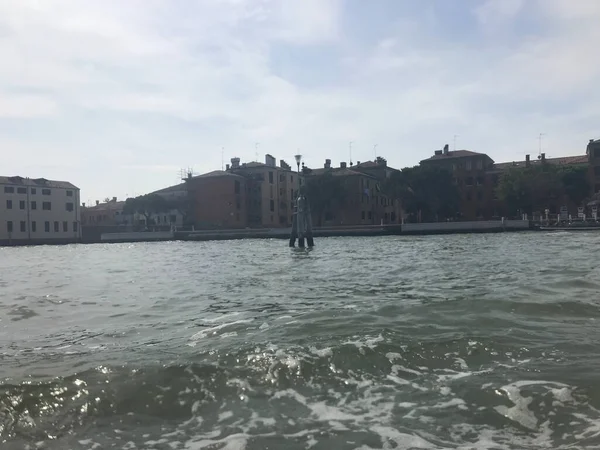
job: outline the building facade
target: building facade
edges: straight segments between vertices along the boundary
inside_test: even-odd
[[[315,181],[310,177],[332,176],[339,180],[340,185],[345,193],[343,201],[339,202],[334,202],[322,212],[313,207],[313,225],[318,227],[323,226],[346,226],[396,224],[400,223],[402,218],[400,202],[387,196],[382,190],[382,182],[389,176],[383,165],[379,167],[369,164],[362,167],[370,170],[361,171],[359,165],[348,167],[345,162],[341,162],[339,167],[331,167],[331,160],[327,159],[322,169],[310,169],[306,171],[307,183]]]
[[[2,176],[0,180],[0,245],[24,244],[63,243],[79,242],[81,237],[81,222],[80,189],[68,182],[48,180],[43,178],[34,179],[17,176],[8,177]]]
[[[245,184],[246,210],[248,215],[247,220],[247,227],[261,227],[265,228],[288,227],[292,225],[295,200],[298,195],[298,191],[304,183],[303,175],[294,170],[282,159],[278,167],[274,157],[270,155],[265,155],[265,163],[255,162],[240,164],[239,158],[231,158],[231,165],[227,165],[227,172],[241,176],[246,180]]]
[[[595,140],[591,139],[588,144],[586,154],[589,166],[589,173],[590,183],[592,190],[591,194],[600,193],[600,139]]]
[[[113,226],[126,225],[131,223],[131,217],[127,216],[123,213],[123,209],[126,202],[117,200],[115,196],[111,201],[100,203],[98,200],[94,206],[89,206],[83,203],[81,209],[81,222],[82,226]]]
[[[190,218],[196,228],[215,229],[213,228],[235,229],[247,227],[248,221],[247,217],[246,184],[246,178],[236,174],[225,171],[214,171],[200,176],[191,177],[186,180],[186,185],[189,198]]]
[[[595,149],[588,146],[588,155],[582,155],[552,158],[546,158],[545,154],[541,153],[538,159],[533,160],[527,154],[525,160],[502,163],[495,163],[487,154],[474,152],[466,150],[449,151],[447,144],[443,150],[436,150],[433,156],[420,162],[424,165],[433,165],[452,171],[454,183],[458,188],[460,196],[460,209],[457,214],[459,218],[465,220],[496,219],[510,214],[507,207],[498,197],[496,190],[503,173],[509,170],[525,168],[544,164],[562,166],[566,165],[587,167],[590,161],[594,161]],[[565,206],[570,210],[576,210],[578,205],[572,205],[566,196],[562,196],[543,206],[549,208],[551,213],[557,213],[559,208]],[[600,151],[599,149],[597,164],[600,166]],[[600,184],[600,169],[596,169],[599,175],[598,179]]]

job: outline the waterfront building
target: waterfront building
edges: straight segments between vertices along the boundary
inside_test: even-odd
[[[117,197],[113,197],[110,201],[102,202],[96,201],[96,204],[92,206],[84,204],[83,202],[81,210],[81,222],[83,227],[92,226],[113,226],[126,225],[130,223],[131,218],[123,213],[123,210],[125,203],[124,201],[117,201]]]
[[[0,245],[15,244],[25,244],[62,243],[79,242],[81,235],[81,226],[80,189],[69,182],[49,180],[44,178],[27,178],[19,176],[0,176]]]
[[[379,162],[357,163],[357,165],[348,167],[347,162],[341,162],[339,167],[331,167],[331,160],[327,159],[322,169],[306,169],[307,182],[311,182],[310,177],[326,176],[330,175],[339,179],[341,186],[345,192],[343,201],[338,202],[334,199],[321,215],[317,208],[313,208],[313,225],[318,226],[342,226],[365,225],[396,224],[400,223],[402,215],[400,202],[388,196],[383,192],[382,184],[395,169],[387,168],[385,161],[381,158]],[[319,199],[311,199],[315,206]]]
[[[591,183],[592,190],[592,194],[600,193],[600,139],[594,140],[590,139],[586,150],[586,154],[589,166],[589,174]]]
[[[247,226],[252,227],[274,228],[279,227],[291,227],[293,218],[294,204],[298,194],[298,189],[304,185],[304,176],[281,159],[278,167],[275,157],[266,154],[264,163],[258,162],[252,162],[240,164],[240,158],[231,158],[231,165],[227,164],[227,172],[243,177],[245,181],[245,198],[247,218]]]
[[[465,150],[449,151],[447,144],[443,150],[436,150],[430,158],[421,161],[421,165],[433,165],[452,171],[454,183],[458,188],[461,200],[459,215],[461,219],[473,220],[499,218],[508,214],[506,206],[498,197],[496,190],[502,175],[505,171],[517,168],[525,168],[544,164],[553,165],[565,165],[587,167],[591,156],[587,155],[581,155],[551,158],[546,158],[545,153],[541,153],[537,159],[531,160],[530,155],[526,155],[525,160],[501,163],[495,163],[487,154]],[[543,208],[549,207],[551,213],[557,213],[561,206],[567,206],[569,210],[576,209],[578,205],[572,205],[568,198],[564,196],[554,199]],[[598,162],[600,166],[600,150]],[[600,168],[598,172],[600,176]]]

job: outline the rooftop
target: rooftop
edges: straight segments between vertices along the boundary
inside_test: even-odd
[[[219,170],[217,170],[193,177],[193,179],[203,179],[207,178],[226,177],[234,177],[239,178],[240,176],[230,172]]]
[[[85,209],[86,211],[91,210],[105,210],[122,209],[124,206],[126,202],[124,201],[110,201],[108,202],[104,202],[97,205],[87,206],[86,204]]]
[[[323,175],[329,173],[334,176],[363,176],[371,178],[375,178],[370,175],[355,171],[350,168],[321,168],[319,169],[311,169],[311,172],[307,175]]]
[[[59,188],[70,189],[74,189],[78,190],[79,188],[69,182],[63,181],[50,180],[43,178],[37,178],[35,179],[18,176],[0,176],[0,184],[7,185],[16,185],[38,187]]]
[[[453,150],[455,151],[450,151],[446,154],[441,153],[437,155],[437,153],[430,157],[420,162],[433,161],[447,159],[459,158],[477,156],[483,156],[490,157],[484,153],[480,153],[467,150]]]
[[[547,164],[558,165],[583,165],[588,163],[588,155],[578,155],[576,156],[572,156],[553,158],[546,158],[545,161]],[[494,164],[493,169],[498,170],[504,170],[516,167],[518,168],[522,168],[526,166],[526,161],[517,161],[513,162],[509,162],[501,163]],[[535,159],[531,159],[531,165],[537,165],[541,163],[541,160]]]

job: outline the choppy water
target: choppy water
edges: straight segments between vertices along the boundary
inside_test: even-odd
[[[196,243],[167,243],[16,248],[0,248],[0,448],[5,449],[348,449],[475,448],[479,449],[600,448],[600,284],[599,233],[558,234],[526,233],[440,237],[320,239],[313,251],[291,250],[280,240]]]

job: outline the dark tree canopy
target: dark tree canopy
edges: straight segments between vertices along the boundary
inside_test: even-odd
[[[510,212],[532,213],[537,210],[541,211],[565,195],[575,204],[579,205],[588,197],[590,188],[587,178],[587,167],[573,166],[536,165],[525,168],[515,168],[508,170],[501,176],[497,190],[498,197],[505,202]]]
[[[304,191],[307,197],[311,207],[311,211],[314,216],[318,218],[319,225],[322,222],[323,216],[326,212],[330,212],[345,204],[347,197],[347,191],[344,186],[343,177],[334,176],[330,171],[322,175],[312,176],[306,177],[306,183]]]
[[[394,172],[384,185],[384,190],[393,198],[399,199],[405,212],[412,215],[420,213],[422,221],[437,221],[455,217],[459,209],[460,196],[457,188],[453,182],[452,174],[446,169],[428,166],[416,166],[409,168],[405,168],[398,172]]]
[[[124,214],[132,214],[137,213],[143,215],[146,219],[146,223],[150,224],[152,214],[164,213],[175,209],[175,205],[172,202],[157,194],[149,194],[131,198],[127,198],[123,210]]]

